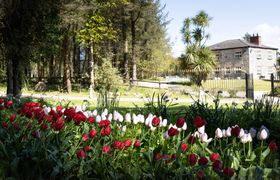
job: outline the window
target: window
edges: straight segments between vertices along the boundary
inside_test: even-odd
[[[236,73],[239,74],[243,73],[242,72],[242,68],[241,67],[237,67],[236,69]]]
[[[273,60],[272,55],[268,55],[268,60],[272,60],[272,58]]]
[[[261,66],[258,66],[257,69],[257,75],[261,75],[262,73],[262,71]]]
[[[217,61],[218,60],[220,59],[220,55],[218,54],[216,54]]]
[[[230,68],[228,67],[227,66],[225,74],[230,74]]]
[[[235,59],[236,58],[241,58],[242,56],[242,52],[240,51],[236,52],[234,54]]]

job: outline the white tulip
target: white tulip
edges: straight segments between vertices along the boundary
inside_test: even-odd
[[[155,131],[156,129],[156,127],[152,126],[150,126],[151,131]]]
[[[247,134],[245,134],[241,137],[240,138],[241,143],[245,144],[246,142],[247,144]]]
[[[112,113],[108,114],[107,119],[110,121],[112,121],[112,114],[110,114]]]
[[[169,139],[171,137],[168,135],[168,131],[167,130],[164,134],[163,132],[163,138],[165,139]]]
[[[88,111],[87,111],[83,113],[86,117],[87,119],[89,116],[89,115]]]
[[[106,120],[107,118],[105,114],[101,114],[101,120]]]
[[[131,117],[130,113],[127,113],[125,116],[125,122],[131,123]]]
[[[205,132],[205,126],[201,126],[203,127],[199,127],[198,130],[199,133],[204,134]]]
[[[222,129],[222,135],[223,137],[227,137],[226,134],[226,130],[224,129]]]
[[[241,138],[245,133],[243,127],[242,129],[241,127],[240,132],[238,137]]]
[[[247,140],[248,142],[252,142],[253,140],[253,139],[250,133],[248,133],[247,136]]]
[[[144,115],[139,114],[138,117],[140,118],[138,119],[140,123],[144,123],[145,122],[145,118]]]
[[[103,112],[105,115],[108,115],[108,109],[106,107]]]
[[[124,119],[122,115],[120,113],[118,119],[119,122],[123,122]]]
[[[127,129],[127,127],[126,126],[122,126],[122,130],[124,133]]]
[[[231,137],[231,129],[232,131],[231,127],[228,127],[226,131],[226,135],[227,137]]]
[[[200,138],[201,134],[197,131],[196,130],[193,134],[194,137],[199,138]]]
[[[260,131],[258,133],[258,139],[260,140],[264,140],[268,138],[269,134],[269,130],[264,126],[263,125],[260,129]]]
[[[98,124],[101,120],[101,117],[102,116],[98,115],[96,117],[96,121]]]
[[[203,133],[202,135],[201,133],[201,138],[202,142],[206,142],[208,140],[208,136],[207,133]]]
[[[163,127],[166,127],[167,125],[167,119],[163,119],[162,124]]]
[[[76,106],[75,111],[77,112],[81,111],[82,112],[83,111],[81,106]]]
[[[49,107],[45,107],[44,110],[45,114],[48,114],[51,110],[51,108]]]
[[[96,109],[92,112],[93,116],[97,116],[98,113]]]
[[[182,128],[183,130],[187,130],[187,126],[186,122],[185,122]]]
[[[223,136],[222,130],[219,128],[217,128],[215,132],[215,137],[218,138],[222,138]]]
[[[119,116],[119,113],[115,110],[114,109],[113,116],[113,120],[118,120]]]
[[[133,124],[137,124],[139,120],[138,121],[138,116],[137,116],[134,114],[132,114],[132,118]]]

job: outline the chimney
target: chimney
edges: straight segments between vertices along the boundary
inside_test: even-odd
[[[256,37],[253,33],[253,36],[250,37],[250,43],[256,44],[257,45],[261,45],[261,35],[260,37],[257,33]]]

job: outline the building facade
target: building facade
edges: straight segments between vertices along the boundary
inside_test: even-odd
[[[249,41],[238,39],[224,41],[213,45],[209,47],[216,55],[218,62],[218,67],[216,73],[217,76],[219,76],[223,73],[222,78],[243,78],[242,76],[243,72],[253,74],[254,79],[259,79],[261,78],[266,79],[270,79],[271,73],[276,74],[277,56],[277,48],[266,46],[261,44],[261,37],[257,35],[254,35],[250,37]]]

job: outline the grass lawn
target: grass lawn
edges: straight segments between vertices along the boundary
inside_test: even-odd
[[[245,91],[245,80],[243,79],[239,80],[207,80],[205,83],[204,81],[202,86],[206,89],[210,90],[214,89],[221,90],[232,90],[241,91]],[[257,91],[271,91],[271,85],[270,81],[262,80],[254,80],[254,90]]]

